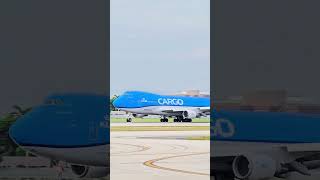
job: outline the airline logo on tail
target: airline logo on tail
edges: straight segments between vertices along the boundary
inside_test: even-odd
[[[158,98],[158,103],[161,105],[183,105],[184,103],[182,99],[176,99],[172,98],[174,99],[168,98]]]

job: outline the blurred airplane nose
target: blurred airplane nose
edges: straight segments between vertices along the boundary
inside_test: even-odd
[[[36,130],[34,128],[30,129],[30,126],[27,126],[29,119],[27,116],[26,117],[22,117],[17,119],[15,123],[12,125],[11,126],[9,130],[9,135],[12,140],[16,143],[20,145],[24,145],[30,143],[29,140],[31,137],[29,136],[33,136],[30,133]]]
[[[49,128],[53,126],[51,126],[47,122],[43,121],[44,118],[42,117],[43,111],[43,109],[39,108],[35,108],[30,112],[29,112],[16,120],[16,122],[12,125],[11,126],[9,130],[9,135],[12,140],[16,143],[22,146],[25,145],[30,145],[37,144],[43,141],[46,135],[47,136],[46,132],[49,132]]]

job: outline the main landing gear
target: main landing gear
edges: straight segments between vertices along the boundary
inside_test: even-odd
[[[192,122],[192,120],[193,119],[189,118],[178,117],[174,119],[174,122]]]
[[[164,117],[160,119],[160,122],[168,122],[168,118]]]

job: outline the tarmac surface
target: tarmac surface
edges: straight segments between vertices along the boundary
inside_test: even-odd
[[[141,179],[166,180],[174,180],[178,179],[191,180],[210,180],[210,142],[207,140],[188,140],[184,138],[192,136],[209,136],[209,131],[135,131],[133,132],[111,132],[111,170],[110,178],[114,180]],[[149,126],[152,123],[148,123]]]
[[[111,127],[120,126],[127,126],[125,127],[132,126],[171,126],[175,127],[180,126],[208,126],[209,128],[210,124],[211,123],[111,123]]]
[[[191,180],[210,180],[210,142],[207,140],[188,140],[189,137],[209,136],[210,132],[208,131],[120,131],[122,132],[113,131],[111,134],[111,170],[110,178],[116,180],[139,179],[172,180],[178,179]],[[209,123],[112,123],[111,126],[209,126]],[[320,179],[320,174],[319,170],[312,170],[311,172],[312,176],[306,176],[296,173],[292,173],[288,175],[287,180],[315,180]],[[278,178],[272,178],[269,180],[282,180]]]

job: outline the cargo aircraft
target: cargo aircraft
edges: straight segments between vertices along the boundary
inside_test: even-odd
[[[293,172],[312,177],[314,170],[320,169],[320,114],[314,114],[279,112],[258,112],[239,110],[220,110],[211,111],[211,151],[210,160],[211,176],[217,180],[229,180],[233,179],[248,180],[262,180],[276,178],[287,179]],[[9,130],[9,134],[12,140],[24,149],[37,155],[60,161],[64,161],[69,163],[75,175],[81,178],[96,177],[103,177],[109,174],[109,149],[110,145],[109,110],[109,98],[105,96],[86,94],[57,94],[47,97],[43,104],[33,109],[14,123]]]
[[[195,118],[210,115],[210,98],[197,97],[179,96],[172,96],[160,95],[152,93],[139,91],[127,91],[116,99],[113,104],[116,109],[125,111],[129,113],[127,120],[127,122],[132,122],[132,117],[143,117],[149,115],[160,115],[161,117],[160,122],[168,122],[168,117],[175,117],[173,122],[192,122],[192,118]]]

